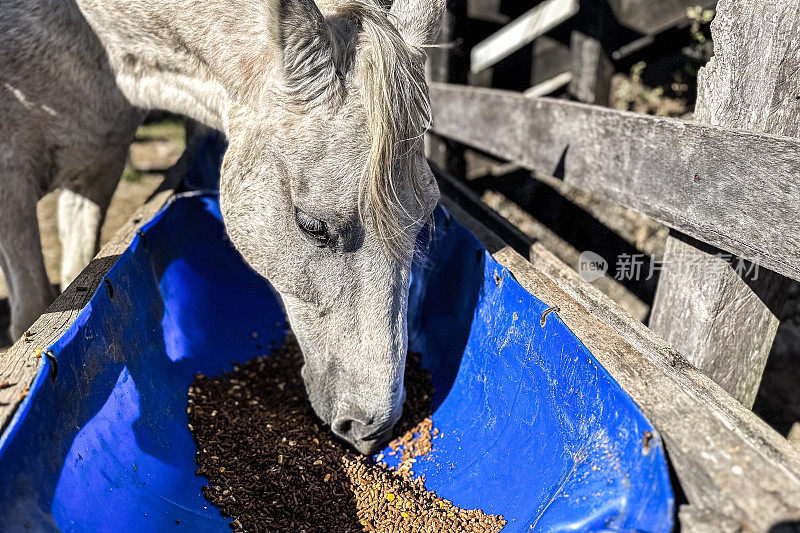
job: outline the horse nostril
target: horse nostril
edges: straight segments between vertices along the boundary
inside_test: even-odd
[[[343,437],[347,437],[352,429],[352,419],[340,418],[335,420],[331,426],[332,431],[336,434]]]
[[[341,438],[351,442],[355,441],[381,439],[391,428],[388,423],[380,424],[375,424],[373,419],[363,421],[350,418],[337,418],[331,425],[332,432]]]
[[[358,451],[365,454],[372,453],[384,444],[390,436],[392,427],[399,414],[393,413],[373,412],[369,413],[351,404],[346,404],[339,409],[337,414],[331,422],[330,428],[335,435],[350,444]]]

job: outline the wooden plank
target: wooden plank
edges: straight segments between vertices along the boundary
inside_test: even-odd
[[[746,406],[752,407],[779,323],[778,317],[789,283],[783,276],[727,258],[718,257],[717,250],[710,250],[679,235],[672,235],[668,240],[664,265],[651,319],[651,328]],[[753,131],[800,136],[800,106],[796,104],[800,89],[800,6],[793,2],[766,3],[754,0],[723,0],[718,7],[717,18],[712,27],[716,56],[700,71],[695,120],[716,126],[745,128]],[[800,207],[800,197],[787,207],[796,213]]]
[[[717,15],[711,27],[715,54],[698,75],[698,104],[694,116],[696,121],[726,128],[737,128],[791,137],[800,137],[800,24],[800,3],[793,1],[768,2],[753,0],[724,0],[719,3]],[[788,153],[786,157],[797,157],[798,153]]]
[[[649,325],[657,333],[746,407],[751,408],[755,400],[763,371],[779,324],[778,315],[785,294],[786,278],[763,269],[752,271],[750,265],[737,263],[736,258],[720,257],[718,251],[679,234],[671,234],[667,241],[664,260]]]
[[[548,95],[568,84],[573,78],[572,72],[567,71],[559,74],[548,80],[542,82],[526,90],[523,94],[527,97],[533,98]]]
[[[557,26],[577,13],[579,8],[579,0],[545,0],[491,36],[476,45],[471,52],[471,72],[477,73],[501,60],[520,48],[530,43],[536,38]]]
[[[614,73],[613,65],[601,40],[593,37],[583,32],[575,30],[571,33],[572,75],[569,86],[569,93],[580,102],[606,106],[609,102],[611,79]]]
[[[477,235],[498,262],[507,267],[524,288],[546,303],[559,308],[558,315],[640,407],[662,436],[671,463],[691,506],[686,511],[687,526],[712,517],[719,524],[734,524],[743,531],[766,531],[779,522],[800,520],[800,452],[712,381],[685,361],[681,355],[592,286],[581,281],[573,270],[561,263],[538,243],[532,247],[532,265],[458,206],[443,196],[442,202],[458,220]]]
[[[614,12],[620,24],[646,35],[655,35],[686,20],[687,9],[699,5],[705,8],[712,8],[717,4],[716,0],[609,0],[609,5]]]
[[[546,36],[541,36],[536,39],[533,44],[533,50],[531,82],[532,86],[545,82],[571,69],[572,57],[569,46],[559,41]]]
[[[510,21],[510,17],[501,12],[501,0],[467,0],[467,16],[469,19],[478,20],[500,24],[505,24]]]
[[[437,46],[427,48],[426,77],[428,81],[459,83],[466,82],[468,70],[467,60],[465,56],[457,51],[454,43],[464,35],[466,18],[465,14],[466,6],[462,0],[448,0],[436,41]],[[451,172],[458,173],[463,173],[463,149],[454,145],[455,143],[431,133],[426,133],[425,138],[425,151],[426,157],[434,161],[440,166]]]
[[[570,36],[571,66],[573,77],[568,88],[569,94],[580,102],[599,105],[608,106],[610,93],[611,79],[615,71],[609,55],[618,47],[622,30],[607,3],[590,0],[581,0],[580,11]]]
[[[41,367],[42,359],[34,356],[35,349],[45,349],[65,333],[77,317],[81,309],[87,304],[107,272],[113,265],[118,257],[129,245],[138,229],[154,216],[173,194],[171,190],[165,190],[156,194],[129,219],[65,291],[59,296],[42,316],[29,328],[30,336],[19,340],[4,354],[0,357],[0,383],[9,382],[10,386],[0,390],[0,435],[4,431],[26,394],[28,388]]]
[[[800,192],[800,143],[797,139],[739,131],[660,117],[654,117],[549,98],[528,98],[520,93],[431,83],[430,92],[434,115],[433,131],[494,155],[563,180],[568,184],[637,211],[693,237],[756,262],[793,279],[800,279]]]

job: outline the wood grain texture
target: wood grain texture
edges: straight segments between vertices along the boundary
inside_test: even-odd
[[[563,179],[566,183],[639,212],[695,238],[754,261],[794,279],[800,279],[800,196],[800,141],[791,138],[741,131],[545,98],[529,98],[514,92],[432,83],[430,90],[434,115],[433,131],[522,166]]]
[[[618,20],[621,24],[646,35],[654,35],[677,24],[686,19],[686,9],[699,5],[705,8],[713,8],[717,0],[609,0],[610,5]]]
[[[581,281],[574,271],[559,261],[538,242],[531,248],[533,266],[458,206],[443,197],[442,203],[486,245],[497,261],[507,267],[524,288],[549,305],[559,307],[558,315],[639,406],[663,437],[668,455],[691,506],[687,511],[687,528],[712,516],[718,524],[733,525],[737,531],[765,531],[779,522],[800,520],[800,453],[778,434],[685,360],[680,354],[591,285]]]
[[[709,62],[698,74],[698,97],[694,120],[711,125],[800,138],[800,3],[795,1],[723,0],[719,3],[716,17],[711,26],[714,45],[714,55]],[[799,199],[792,207],[796,210],[800,205]]]
[[[701,244],[688,242],[684,236],[672,235],[667,240],[664,261],[649,324],[652,329],[746,407],[752,408],[779,323],[777,316],[785,293],[786,279],[765,269],[755,270],[756,278],[747,273],[755,266],[738,263],[737,259],[720,256],[712,250],[706,251]]]
[[[580,102],[608,106],[611,81],[614,69],[610,59],[601,41],[582,32],[576,30],[571,33],[570,47],[572,55],[572,76],[569,86],[569,93]]]
[[[462,40],[467,30],[465,26],[466,16],[466,3],[462,0],[447,0],[445,11],[442,18],[440,30],[436,40],[437,46],[426,49],[427,59],[425,66],[426,72],[426,78],[428,82],[466,82],[468,69],[468,58],[463,54],[459,53],[454,45],[457,41]],[[428,132],[425,136],[425,153],[427,158],[433,160],[440,166],[452,172],[463,170],[463,149],[455,146],[453,142]]]
[[[485,21],[500,24],[505,24],[510,21],[510,17],[502,13],[501,8],[502,0],[467,0],[467,16],[471,19]]]
[[[537,38],[533,44],[533,49],[531,83],[532,86],[540,84],[552,79],[571,70],[572,55],[569,46],[560,42],[545,35]]]
[[[571,67],[573,77],[568,88],[569,94],[580,102],[597,105],[608,106],[610,93],[611,79],[615,71],[614,66],[610,59],[611,54],[621,43],[620,34],[622,29],[607,3],[594,0],[581,0],[579,13],[576,18],[574,27],[570,35]]]
[[[527,97],[535,97],[546,96],[554,92],[564,86],[570,83],[573,78],[572,72],[567,71],[557,75],[549,79],[535,85],[526,90],[523,94]]]
[[[0,390],[0,435],[5,430],[41,366],[43,360],[34,356],[35,349],[45,349],[61,336],[72,324],[80,311],[89,301],[106,273],[113,265],[118,257],[129,245],[138,229],[154,216],[172,195],[172,191],[167,190],[157,193],[131,217],[65,291],[59,296],[42,316],[29,328],[30,336],[19,340],[4,354],[0,357],[0,383],[8,381],[11,386]]]
[[[671,235],[667,244],[665,260],[650,324],[651,328],[747,407],[752,407],[779,323],[778,317],[789,280],[765,269],[756,269],[754,277],[747,266],[718,256],[715,250],[709,250],[678,235]],[[712,25],[716,56],[699,72],[699,86],[695,117],[697,121],[716,126],[791,136],[800,135],[800,4],[793,2],[734,1],[724,0],[718,6],[717,17]],[[787,205],[787,211],[800,212],[800,196]]]
[[[552,29],[576,14],[579,8],[578,0],[545,0],[488,38],[474,46],[471,52],[470,72],[477,73],[501,60],[520,48],[530,43],[537,37]]]

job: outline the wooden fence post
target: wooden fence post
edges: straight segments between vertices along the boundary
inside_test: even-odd
[[[755,266],[730,257],[717,257],[718,252],[673,232],[669,239],[650,323],[652,329],[747,407],[752,407],[778,324],[778,309],[785,296],[786,278],[760,267],[755,278]],[[789,136],[800,136],[800,9],[794,0],[723,0],[718,4],[717,17],[711,26],[716,54],[700,72],[695,121],[712,125]],[[799,210],[800,205],[784,205],[787,213]],[[696,175],[687,179],[704,179]]]
[[[609,102],[611,79],[614,73],[614,67],[610,58],[611,52],[614,48],[618,25],[612,12],[606,3],[595,0],[582,0],[575,27],[570,36],[571,63],[572,75],[568,89],[571,96],[584,103],[607,106]]]
[[[442,19],[441,29],[436,41],[437,46],[429,48],[426,66],[426,76],[429,81],[462,83],[466,81],[468,67],[466,57],[456,46],[456,41],[465,34],[464,26],[467,22],[467,0],[447,0],[446,9]],[[426,157],[442,168],[446,169],[453,174],[460,175],[464,174],[463,149],[455,148],[453,142],[429,132],[425,137],[425,151]]]
[[[608,54],[600,40],[592,37],[578,30],[574,30],[571,35],[570,46],[572,53],[572,76],[569,86],[569,91],[572,96],[581,102],[605,106],[609,105],[609,98],[611,79],[614,73],[614,69]]]

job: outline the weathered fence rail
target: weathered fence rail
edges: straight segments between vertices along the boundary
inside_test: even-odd
[[[536,38],[578,13],[579,7],[579,0],[545,0],[517,19],[507,25],[502,29],[473,48],[471,54],[471,72],[476,73],[490,66],[525,45],[530,43]]]
[[[778,316],[784,306],[788,282],[775,272],[798,279],[791,271],[757,257],[757,261],[772,271],[761,269],[754,274],[738,272],[730,262],[674,233],[667,241],[665,261],[650,321],[651,327],[746,406],[753,405],[779,323]],[[694,116],[698,122],[728,128],[743,128],[753,132],[800,137],[800,6],[795,2],[726,1],[722,2],[713,26],[715,55],[699,73],[697,103]],[[753,228],[760,228],[775,224],[775,215],[795,223],[800,217],[800,151],[777,141],[764,148],[788,163],[789,176],[783,177],[778,167],[768,186],[753,188],[755,176],[737,175],[728,164],[721,167],[751,199],[738,195],[742,210],[754,213]],[[797,246],[800,232],[781,224],[781,233],[773,234],[768,246],[781,248],[785,253],[783,263],[796,268],[800,267],[800,257]],[[760,153],[742,145],[744,152],[760,170],[771,173],[770,161],[760,159]],[[700,275],[686,276],[687,267],[702,265]],[[759,231],[753,234],[742,232],[741,239],[766,238]],[[771,184],[782,188],[782,195],[772,196]]]
[[[641,212],[695,238],[751,260],[794,279],[800,280],[800,212],[797,204],[800,193],[800,139],[733,130],[672,119],[643,115],[550,98],[531,98],[509,91],[432,83],[431,96],[435,116],[433,132],[563,180],[569,184]]]
[[[654,35],[685,19],[687,9],[698,5],[706,8],[715,7],[717,0],[661,0],[657,1],[645,0],[609,0],[609,5],[622,25],[626,26],[646,35]]]

